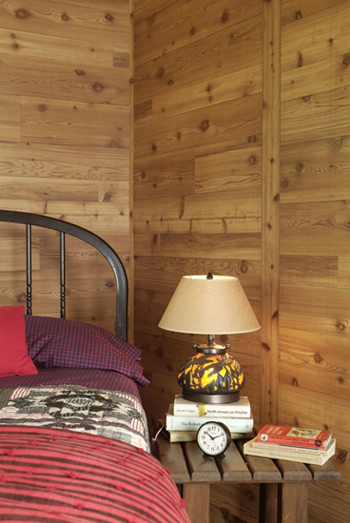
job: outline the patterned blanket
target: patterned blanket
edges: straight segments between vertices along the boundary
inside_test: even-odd
[[[149,452],[149,440],[146,416],[141,404],[135,396],[121,392],[93,389],[72,385],[58,385],[60,386],[20,387],[0,391],[0,425],[14,425],[42,427],[52,429],[66,429],[109,438],[125,442]]]
[[[21,425],[12,427],[0,426],[0,521],[16,523],[22,522],[39,523],[190,523],[185,509],[185,505],[169,473],[156,458],[143,450],[116,440],[88,434],[68,431],[64,429],[59,431],[46,428],[28,427]]]

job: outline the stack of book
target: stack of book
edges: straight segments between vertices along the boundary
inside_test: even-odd
[[[198,428],[204,423],[208,421],[219,421],[225,424],[230,431],[233,439],[241,437],[251,437],[253,430],[253,420],[250,403],[247,397],[242,396],[235,402],[223,404],[215,404],[199,403],[187,400],[180,395],[175,395],[174,402],[169,405],[169,409],[165,416],[165,435],[170,442],[195,441]]]
[[[309,464],[319,465],[323,465],[329,458],[335,454],[336,446],[336,441],[331,432],[324,430],[305,429],[297,427],[288,427],[273,425],[265,425],[258,433],[256,437],[244,444],[243,449],[244,454],[253,456],[268,457],[274,459],[281,459]]]

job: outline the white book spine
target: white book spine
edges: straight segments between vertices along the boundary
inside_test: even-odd
[[[190,431],[189,430],[197,431],[201,425],[209,421],[222,421],[228,428],[231,432],[250,433],[253,427],[253,418],[227,418],[201,417],[195,416],[191,417],[187,416],[177,416],[170,414],[166,414],[166,430]]]
[[[212,404],[198,403],[186,400],[180,397],[175,397],[173,409],[173,414],[177,416],[203,416],[219,418],[225,417],[225,418],[229,417],[250,418],[251,414],[251,409],[248,398],[244,397],[233,403],[225,404]]]

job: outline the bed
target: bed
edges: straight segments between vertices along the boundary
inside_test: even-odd
[[[148,385],[141,364],[141,351],[127,342],[127,278],[121,260],[111,247],[99,237],[83,228],[53,218],[27,213],[0,210],[0,222],[21,223],[25,229],[26,257],[26,303],[0,306],[0,521],[61,522],[100,523],[189,522],[184,503],[169,473],[151,453],[146,416],[140,399],[139,388]],[[65,243],[67,235],[74,236],[93,246],[110,263],[116,282],[116,334],[97,326],[66,318]],[[32,314],[33,291],[31,258],[33,226],[55,230],[59,236],[60,317],[36,316]]]

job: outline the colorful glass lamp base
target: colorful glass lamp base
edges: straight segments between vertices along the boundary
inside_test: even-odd
[[[183,397],[190,400],[205,403],[227,403],[237,401],[240,395],[240,390],[243,388],[245,379],[240,364],[225,352],[226,351],[209,351],[204,352],[198,352],[184,362],[179,372],[178,379],[179,384],[183,389]]]

